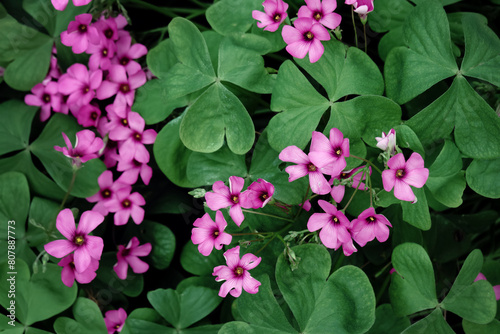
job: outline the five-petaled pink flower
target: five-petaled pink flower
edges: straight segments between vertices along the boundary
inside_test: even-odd
[[[82,64],[76,63],[71,66],[67,69],[67,73],[63,74],[60,78],[58,88],[60,93],[64,95],[69,95],[66,101],[75,117],[76,113],[81,106],[89,104],[95,95],[95,91],[102,83],[102,70],[88,71],[86,66]]]
[[[116,332],[121,332],[122,329],[124,324],[127,317],[127,315],[124,309],[122,308],[117,309],[119,310],[111,310],[106,312],[105,315],[104,321],[109,334],[112,334]]]
[[[419,188],[423,187],[429,176],[429,170],[424,167],[424,161],[420,154],[414,152],[406,162],[403,154],[400,153],[392,157],[387,164],[390,169],[384,170],[382,173],[382,180],[385,191],[390,192],[394,187],[394,196],[400,200],[414,202],[415,200],[415,196],[410,186],[413,186]]]
[[[377,142],[376,146],[382,150],[384,151],[388,151],[392,156],[395,152],[396,144],[396,134],[394,129],[391,129],[387,135],[385,132],[382,132],[382,137],[376,137],[374,138],[378,141]]]
[[[335,178],[340,181],[350,179],[352,176],[352,187],[359,190],[363,191],[366,189],[365,184],[359,181],[366,180],[366,172],[361,171],[357,172],[361,169],[366,167],[365,166],[361,166],[356,168],[349,171],[345,171],[341,173],[337,176],[332,178],[331,183],[334,183]],[[345,185],[341,183],[341,184],[333,186],[330,194],[336,203],[340,203],[344,197],[345,191]],[[371,167],[368,167],[369,173],[371,176]]]
[[[78,54],[85,52],[88,48],[89,44],[97,44],[100,42],[100,38],[99,33],[97,29],[91,25],[92,15],[87,13],[85,13],[76,16],[74,21],[70,22],[67,30],[61,33],[61,43],[66,46],[71,46],[73,53]]]
[[[64,11],[69,1],[70,0],[51,0],[52,4],[56,10],[63,11]],[[76,6],[82,6],[86,5],[92,1],[90,0],[73,0],[73,4]]]
[[[330,40],[330,35],[325,27],[313,19],[311,18],[301,17],[303,18],[297,18],[294,22],[294,27],[287,25],[284,26],[282,32],[282,37],[287,44],[286,49],[291,56],[302,59],[309,53],[309,59],[311,63],[313,63],[319,60],[324,52],[324,48],[321,42],[323,40]]]
[[[299,18],[304,17],[311,18],[322,24],[324,26],[330,29],[335,29],[340,24],[342,17],[338,14],[332,12],[336,9],[337,5],[336,0],[305,0],[307,6],[301,6],[297,14]]]
[[[31,91],[34,94],[29,94],[25,96],[25,103],[28,105],[41,107],[40,121],[45,122],[50,116],[50,111],[59,112],[61,107],[61,95],[58,90],[58,83],[51,81],[45,85],[42,83],[37,84],[33,87]]]
[[[139,225],[143,221],[145,212],[141,206],[145,205],[145,201],[142,195],[136,192],[130,194],[130,188],[126,187],[118,190],[115,193],[116,197],[108,202],[104,203],[105,207],[111,212],[115,212],[114,219],[114,224],[118,226],[126,224],[131,216],[135,224]]]
[[[345,157],[349,157],[350,153],[349,148],[349,138],[344,138],[342,132],[335,128],[330,129],[330,136],[329,140],[322,132],[313,131],[309,156],[313,164],[320,168],[323,168],[323,173],[335,176],[339,175],[343,171],[346,166],[346,162]]]
[[[259,178],[256,182],[254,182],[248,187],[246,191],[241,194],[242,202],[246,204],[245,208],[251,208],[256,209],[263,208],[271,199],[274,193],[274,187],[271,183]]]
[[[256,294],[261,283],[251,276],[248,271],[256,267],[261,262],[261,258],[249,253],[245,254],[240,260],[240,247],[237,246],[223,253],[227,264],[215,267],[212,275],[216,277],[216,282],[225,281],[222,285],[219,292],[219,297],[226,297],[229,292],[234,297],[239,297],[243,290],[251,294]]]
[[[345,4],[352,5],[354,6],[354,11],[359,14],[360,18],[364,20],[366,20],[367,15],[368,13],[373,11],[374,9],[374,1],[372,0],[345,0]]]
[[[106,79],[96,91],[97,98],[101,100],[109,98],[116,95],[114,103],[115,107],[124,107],[125,105],[132,106],[134,101],[135,94],[135,90],[146,82],[146,76],[144,71],[140,70],[131,75],[127,75],[125,67],[118,65],[111,65],[109,69],[109,73]]]
[[[308,155],[305,154],[301,149],[296,146],[288,146],[280,152],[279,159],[286,162],[292,162],[298,164],[286,167],[285,171],[289,174],[289,182],[293,182],[295,180],[304,176],[309,175],[309,182],[312,192],[323,195],[330,192],[331,188],[323,174],[323,170],[312,163]]]
[[[64,209],[58,215],[56,221],[56,227],[66,239],[55,240],[45,245],[44,248],[47,253],[55,257],[60,258],[64,257],[74,251],[74,266],[79,273],[83,273],[91,264],[92,259],[100,260],[104,245],[102,238],[88,234],[104,221],[104,216],[97,212],[91,211],[86,211],[82,214],[77,229],[73,214],[70,209]]]
[[[267,31],[274,32],[278,29],[280,24],[286,19],[287,15],[288,4],[280,0],[265,0],[262,4],[264,8],[264,12],[259,11],[255,10],[252,11],[252,17],[258,21],[257,26]]]
[[[112,171],[106,169],[98,178],[98,182],[100,189],[96,194],[87,198],[86,197],[87,201],[92,203],[97,202],[97,203],[92,210],[100,213],[106,216],[109,212],[105,204],[114,199],[116,196],[115,194],[118,190],[125,189],[125,192],[131,193],[132,188],[131,184],[135,182],[128,175],[122,174],[119,179],[114,182],[113,177]]]
[[[231,176],[229,179],[229,187],[225,185],[223,181],[217,181],[212,185],[213,192],[207,192],[205,195],[207,205],[211,210],[215,211],[223,208],[230,207],[229,211],[229,215],[238,226],[240,226],[244,219],[242,208],[241,198],[240,195],[244,185],[244,179],[236,176]]]
[[[117,275],[120,279],[125,280],[127,277],[128,266],[130,265],[133,272],[138,274],[144,273],[149,269],[149,265],[143,261],[138,258],[143,257],[149,255],[152,249],[152,245],[148,243],[141,245],[137,237],[133,237],[129,242],[126,247],[122,245],[118,246],[117,258],[117,262],[113,268]]]
[[[375,213],[375,209],[373,207],[369,207],[369,208],[363,211],[356,219],[352,220],[352,226],[351,230],[353,239],[361,246],[365,246],[367,242],[371,241],[376,238],[380,242],[384,242],[388,239],[389,235],[389,230],[388,226],[393,227],[388,220],[384,215],[378,214]]]
[[[89,266],[87,269],[80,273],[76,270],[73,253],[71,253],[64,258],[57,264],[63,268],[61,274],[62,283],[69,287],[73,286],[75,279],[80,283],[85,284],[90,283],[96,276],[96,271],[99,266],[99,261],[93,258],[92,258]]]
[[[94,132],[87,130],[83,130],[76,133],[76,141],[74,149],[72,143],[63,131],[62,135],[67,146],[67,147],[54,146],[55,150],[63,153],[67,157],[72,158],[74,165],[79,166],[87,161],[98,157],[98,152],[103,148],[104,144],[102,139],[95,136]]]
[[[319,236],[322,243],[328,248],[337,250],[339,247],[343,246],[343,251],[346,256],[348,256],[357,251],[352,242],[352,238],[349,230],[351,224],[345,215],[332,204],[323,200],[319,200],[318,203],[321,208],[326,212],[324,213],[314,213],[309,219],[307,225],[308,230],[312,232],[316,231],[320,229]]]
[[[193,225],[197,228],[192,228],[192,234],[191,239],[193,243],[198,245],[198,250],[202,255],[207,256],[211,253],[214,247],[218,250],[222,249],[223,245],[230,245],[232,238],[230,234],[224,232],[227,225],[227,223],[221,211],[217,211],[216,214],[215,223],[211,218],[208,213],[205,213],[202,218],[196,219]]]

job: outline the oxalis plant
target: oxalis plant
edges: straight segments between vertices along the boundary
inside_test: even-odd
[[[500,250],[499,246],[500,150],[500,43],[498,36],[499,0],[474,3],[456,0],[220,0],[216,1],[94,0],[4,0],[0,5],[0,244],[1,331],[7,333],[221,333],[312,333],[500,333]]]

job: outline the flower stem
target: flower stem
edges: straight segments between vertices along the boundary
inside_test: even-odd
[[[60,212],[63,208],[71,192],[75,182],[77,170],[73,170],[73,174],[67,191],[59,207],[59,210]]]
[[[241,210],[244,212],[260,215],[266,216],[282,220],[294,223],[294,220],[287,218],[278,216],[265,213],[258,212],[244,209]]]
[[[358,40],[356,27],[355,22],[353,6],[351,6],[351,13],[353,26],[355,38],[355,44],[357,48],[358,46]]]
[[[260,232],[257,232],[253,233],[228,233],[232,236],[238,236],[255,235],[262,235],[271,234],[275,232],[264,232],[258,233]]]
[[[350,157],[353,158],[361,160],[367,163],[375,169],[381,174],[382,174],[382,172],[377,166],[373,164],[374,163],[368,160],[351,154]]]
[[[274,238],[279,237],[284,241],[280,234],[289,229],[292,225],[292,223],[288,224],[280,230],[276,232],[269,232],[274,234],[273,235],[266,244],[255,253],[255,255],[256,255],[266,248]]]
[[[355,189],[355,190],[351,196],[351,197],[348,202],[341,211],[344,212],[345,212],[347,208],[350,204],[358,190],[361,183],[360,181]],[[366,174],[366,171],[363,171],[361,178],[362,181]]]

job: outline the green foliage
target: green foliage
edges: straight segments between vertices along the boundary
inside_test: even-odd
[[[98,333],[107,331],[102,314],[97,304],[93,301],[87,298],[79,297],[73,307],[73,311],[74,319],[66,317],[59,317],[54,324],[54,328],[57,334],[83,333],[90,332],[96,332]]]

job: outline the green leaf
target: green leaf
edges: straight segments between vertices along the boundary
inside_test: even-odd
[[[385,66],[386,87],[388,96],[401,104],[405,103],[440,81],[457,73],[458,69],[452,50],[448,20],[444,9],[434,1],[427,1],[423,4],[419,5],[414,9],[403,27],[404,31],[405,43],[410,48],[400,47],[393,49],[387,58]],[[418,71],[414,70],[418,65]]]
[[[144,239],[152,244],[152,251],[149,256],[154,267],[161,270],[167,268],[171,262],[175,251],[176,241],[175,236],[171,230],[167,226],[149,221],[144,221],[141,225],[141,230],[144,230]]]
[[[465,176],[464,172],[459,172],[456,174],[451,176],[441,177],[429,177],[426,183],[426,187],[430,190],[435,200],[448,207],[453,208],[459,207],[463,202],[462,198],[466,185]]]
[[[146,60],[149,68],[154,75],[161,79],[165,78],[168,72],[178,61],[176,57],[173,49],[174,47],[173,43],[170,39],[166,39],[148,51]]]
[[[403,220],[416,227],[422,230],[428,230],[431,226],[431,222],[427,200],[425,195],[424,188],[420,188],[411,187],[417,199],[416,203],[407,202],[402,200],[401,205],[403,209]]]
[[[443,147],[441,151],[432,165],[429,169],[429,178],[434,177],[441,177],[450,176],[454,175],[462,169],[462,160],[461,155],[459,151],[452,141],[446,140]]]
[[[195,275],[211,275],[214,267],[221,264],[224,260],[221,253],[213,251],[209,256],[204,256],[200,254],[196,246],[189,240],[184,247],[181,254],[180,261],[183,269]]]
[[[262,9],[260,0],[240,0],[236,1],[228,0],[223,0],[215,3],[206,10],[206,18],[212,28],[217,32],[223,35],[230,35],[234,33],[243,33],[250,29],[255,20],[252,17],[252,10],[260,10]]]
[[[462,20],[466,45],[465,52],[461,67],[461,71],[463,75],[469,76],[487,81],[497,86],[500,86],[500,79],[497,72],[500,65],[500,40],[496,34],[487,26],[487,22],[482,21],[480,17],[465,14]]]
[[[307,244],[299,246],[293,247],[292,250],[299,260],[297,268],[292,268],[286,257],[282,254],[278,259],[276,266],[276,280],[285,300],[292,311],[301,329],[304,330],[315,308],[315,304],[321,293],[326,280],[330,272],[331,264],[330,255],[324,246],[315,244]]]
[[[415,152],[419,153],[425,159],[425,152],[423,147],[418,137],[412,129],[405,124],[401,124],[394,127],[396,134],[397,146],[404,148],[408,148]]]
[[[221,148],[224,142],[224,137],[226,137],[227,144],[230,150],[237,154],[244,154],[251,148],[254,142],[255,131],[253,123],[245,108],[238,98],[220,83],[216,83],[209,87],[187,110],[180,127],[180,137],[183,143],[191,150],[206,153],[214,152]]]
[[[415,323],[400,334],[409,334],[428,333],[451,334],[455,334],[444,318],[442,314],[440,309],[435,309],[432,313],[423,319]]]
[[[390,31],[383,36],[380,40],[378,47],[378,52],[381,59],[386,63],[389,53],[395,48],[404,46],[404,37],[403,30],[402,26]],[[397,1],[401,3],[404,1]]]
[[[153,147],[155,159],[159,167],[169,180],[178,186],[191,188],[196,187],[187,177],[186,169],[189,157],[193,152],[186,148],[179,137],[179,131],[181,122],[184,115],[181,116],[171,121],[163,127],[163,128],[158,134]]]
[[[436,296],[436,292],[433,267],[428,255],[421,245],[410,243],[406,243],[397,246],[393,252],[392,259],[392,263],[397,273],[392,275],[392,282],[389,289],[389,293],[393,309],[396,315],[402,316],[407,315],[424,310],[436,307],[438,303]]]
[[[288,331],[283,331],[276,329],[267,327],[263,327],[238,321],[232,321],[224,324],[221,328],[218,333],[221,334],[232,334],[236,333],[241,334],[258,334],[262,333],[271,334],[275,334],[292,333]]]
[[[0,117],[2,121],[0,124],[0,155],[18,150],[28,148],[30,131],[32,122],[38,108],[26,105],[26,104],[18,100],[10,100],[0,105]]]
[[[374,324],[366,334],[399,334],[405,329],[410,326],[410,320],[406,317],[400,317],[396,316],[390,304],[383,304],[376,308],[375,319],[376,319]]]
[[[71,319],[66,317],[61,317],[57,318],[54,324],[54,328],[57,334],[91,333],[89,332],[98,333],[104,333],[107,331],[102,314],[97,304],[93,301],[87,298],[79,297],[73,307],[73,314],[75,319]]]
[[[8,229],[17,233],[10,234],[17,239],[21,238],[25,235],[20,235],[16,234],[23,232],[28,213],[30,202],[30,191],[26,177],[22,173],[16,172],[9,172],[0,174],[0,213],[10,220],[15,220],[15,227]],[[1,228],[7,230],[7,224],[5,221]]]
[[[342,267],[333,273],[329,278],[316,302],[315,308],[308,322],[307,327],[304,332],[313,333],[329,333],[333,327],[337,333],[365,333],[372,326],[375,321],[375,294],[368,278],[364,272],[357,267],[348,265]]]
[[[167,92],[159,80],[153,79],[137,89],[134,102],[132,109],[140,114],[144,119],[147,124],[156,124],[166,119],[171,114],[174,109],[185,106],[188,102],[186,97],[182,97],[171,99],[167,99]]]
[[[56,220],[57,216],[60,211],[60,204],[40,197],[34,197],[31,203],[29,215],[29,222],[27,230],[27,239],[31,247],[36,247],[48,243],[52,236],[52,240],[62,238],[62,234],[59,238],[59,232],[56,228]],[[58,236],[56,239],[55,236]]]
[[[15,275],[16,316],[24,325],[28,326],[36,322],[48,319],[60,313],[72,305],[76,298],[77,290],[76,284],[71,288],[66,287],[61,280],[61,267],[50,263],[46,264],[45,268],[45,272],[40,271],[30,276],[28,265],[22,259],[16,259],[15,270],[18,273]],[[7,262],[3,262],[0,266],[1,270],[0,276],[1,280],[0,285],[3,291],[9,291],[10,283],[6,280],[12,276],[8,274],[13,270],[7,266]],[[6,293],[0,297],[0,304],[6,309],[10,302]],[[44,304],[44,308],[39,306]]]
[[[315,130],[323,114],[330,105],[327,99],[318,93],[296,66],[290,61],[286,61],[279,67],[277,80],[273,90],[271,101],[271,110],[276,111],[283,111],[272,118],[267,128],[269,139],[269,143],[276,151],[281,152],[286,146],[295,145],[302,149],[307,145],[311,138],[312,131]]]
[[[220,44],[218,55],[218,75],[220,80],[227,81],[253,92],[265,94],[271,93],[276,77],[275,75],[269,75],[264,66],[264,60],[260,54],[256,51],[236,45],[231,39],[225,37]],[[268,41],[262,37],[246,34],[239,37],[248,43],[248,40],[255,40],[254,43],[259,43],[263,44]]]
[[[401,27],[409,16],[414,7],[408,1],[394,0],[376,0],[373,12],[370,15],[370,27],[373,31],[381,33],[388,31],[392,31],[396,28]]]
[[[30,149],[41,161],[49,174],[62,189],[67,191],[71,183],[74,172],[69,158],[54,149],[55,145],[63,147],[66,146],[61,133],[64,132],[73,141],[76,136],[76,132],[81,129],[74,119],[67,115],[57,114],[52,116],[39,137],[31,144]],[[76,177],[71,191],[71,195],[84,198],[94,195],[99,189],[97,179],[106,169],[104,163],[98,159],[92,159],[84,164],[76,173]]]
[[[244,155],[238,155],[233,153],[225,144],[224,146],[214,153],[205,153],[193,152],[189,158],[186,171],[188,179],[194,184],[198,186],[212,185],[216,181],[221,180],[226,181],[231,176],[236,176],[245,177],[247,173],[247,169]]]
[[[282,35],[282,29],[284,25],[280,25],[279,29],[274,32],[272,32],[266,31],[261,28],[257,28],[256,22],[256,20],[252,26],[251,32],[252,34],[266,38],[269,42],[271,48],[268,52],[276,52],[281,50],[286,46],[286,42],[284,42]]]
[[[500,321],[495,319],[496,320],[494,320],[488,324],[484,325],[476,324],[472,322],[470,322],[464,319],[462,323],[463,328],[465,333],[468,334],[485,334],[496,333],[500,332]]]
[[[202,319],[209,314],[219,305],[222,300],[217,294],[217,292],[211,289],[203,287],[192,286],[187,288],[181,293],[171,289],[159,289],[149,292],[147,296],[150,302],[160,315],[177,329],[181,329],[186,328],[198,321]]]
[[[242,318],[253,326],[260,326],[266,329],[266,334],[268,329],[270,333],[278,332],[293,333],[298,332],[291,326],[275,298],[271,288],[269,277],[266,275],[260,275],[255,278],[262,284],[259,287],[259,292],[256,294],[250,294],[243,292],[241,296],[238,299],[238,310]]]
[[[483,196],[491,198],[500,198],[500,190],[497,183],[500,173],[500,159],[490,160],[484,160],[474,159],[467,169],[466,174],[467,184],[477,193]]]
[[[469,255],[464,262],[460,271],[453,285],[445,298],[442,303],[444,304],[448,303],[459,296],[462,292],[472,284],[479,273],[483,265],[483,257],[481,251],[478,249],[474,249]]]

